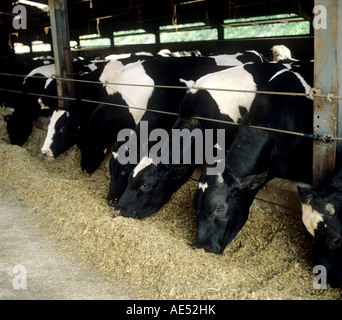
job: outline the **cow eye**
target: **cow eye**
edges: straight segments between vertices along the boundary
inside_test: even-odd
[[[223,208],[223,205],[219,205],[213,208],[215,209],[212,211],[212,216],[217,217],[219,215]]]
[[[122,169],[120,173],[122,176],[125,176],[127,172],[128,168],[126,167],[122,168]]]
[[[145,191],[151,186],[148,184],[144,184],[140,186],[139,189],[141,191]]]
[[[330,245],[329,243],[331,249],[335,249],[341,246],[342,242],[342,238],[340,236],[339,238],[335,238],[330,241]]]
[[[65,131],[65,127],[63,126],[61,126],[58,130],[59,133],[63,133]]]

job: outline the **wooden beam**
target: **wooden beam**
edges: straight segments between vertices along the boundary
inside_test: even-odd
[[[315,38],[314,45],[315,62],[314,73],[314,87],[321,90],[324,94],[332,93],[335,95],[341,95],[341,86],[338,85],[342,80],[339,76],[339,69],[338,52],[340,46],[340,51],[342,50],[341,46],[342,30],[341,21],[338,21],[342,11],[342,3],[338,0],[315,0],[315,5],[322,5],[326,10],[326,17],[323,11],[318,13],[326,24],[326,29],[322,24],[315,27],[314,34]],[[313,186],[316,187],[326,182],[333,176],[335,169],[337,142],[326,143],[318,141],[314,141],[313,148]],[[333,136],[337,136],[338,114],[338,104],[337,100],[328,101],[328,99],[316,98],[314,102],[314,134],[329,134]]]
[[[51,27],[52,41],[55,63],[57,77],[72,79],[73,75],[72,58],[70,50],[70,40],[68,16],[67,4],[67,0],[49,0],[49,6]],[[69,97],[74,97],[74,83],[71,81],[67,81],[57,80],[57,90],[58,96]],[[59,106],[63,106],[65,101],[61,99],[59,101]]]

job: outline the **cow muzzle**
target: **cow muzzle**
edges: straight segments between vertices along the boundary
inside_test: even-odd
[[[50,149],[42,149],[41,151],[43,155],[48,156],[46,157],[52,158],[54,157],[53,154]]]

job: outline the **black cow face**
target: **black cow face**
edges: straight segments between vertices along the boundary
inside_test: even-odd
[[[67,150],[76,143],[77,127],[71,119],[69,111],[64,110],[58,110],[53,113],[48,125],[48,129],[46,138],[43,146],[41,150],[43,154],[49,157],[57,157],[61,154]]]
[[[202,248],[206,251],[217,254],[222,254],[227,245],[231,242],[246,222],[249,214],[249,208],[259,187],[265,183],[268,174],[253,175],[243,178],[239,178],[232,174],[214,175],[208,175],[204,172],[202,175],[193,199],[194,208],[197,218],[197,236],[196,247]]]
[[[24,144],[32,133],[32,124],[33,120],[30,120],[30,119],[29,115],[23,115],[19,113],[21,112],[16,113],[14,110],[13,114],[5,117],[6,124],[6,128],[10,139],[10,143],[14,145],[18,145],[20,146]]]
[[[86,174],[91,174],[97,170],[97,169],[105,158],[108,150],[108,148],[100,144],[95,143],[89,138],[87,139],[84,134],[77,142],[77,144],[81,152],[81,158],[82,156],[81,165],[82,171]]]
[[[307,188],[298,187],[302,204],[302,219],[306,229],[309,232],[313,247],[313,260],[314,265],[324,265],[327,271],[327,281],[330,286],[334,287],[338,287],[342,286],[342,193],[335,190],[325,190],[317,191]]]
[[[111,178],[108,196],[107,198],[109,205],[114,206],[120,198],[124,192],[128,184],[128,180],[131,173],[135,166],[129,163],[125,164],[122,164],[118,161],[117,156],[114,152],[110,160],[109,165]]]
[[[152,214],[161,208],[171,197],[172,193],[176,190],[180,180],[184,175],[185,167],[182,166],[169,168],[167,166],[160,164],[156,165],[152,163],[148,164],[141,172],[139,166],[142,162],[136,166],[129,178],[129,182],[125,191],[121,197],[115,208],[122,216],[134,218],[143,218]],[[143,158],[143,161],[147,160]]]

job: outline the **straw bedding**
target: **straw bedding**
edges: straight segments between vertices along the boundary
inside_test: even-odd
[[[119,277],[135,290],[139,299],[341,299],[340,289],[314,290],[312,283],[314,276],[310,260],[310,247],[300,221],[294,217],[271,212],[266,212],[252,205],[250,218],[242,230],[225,251],[223,255],[214,255],[194,247],[196,232],[196,221],[192,206],[192,198],[197,182],[192,180],[185,184],[159,212],[143,220],[136,220],[113,216],[113,209],[107,205],[106,198],[110,178],[107,159],[91,177],[84,176],[80,169],[80,154],[76,146],[55,160],[50,160],[41,156],[40,151],[46,132],[36,127],[27,143],[22,147],[10,145],[4,123],[1,119],[0,124],[0,165],[1,169],[0,192],[3,196],[14,194],[21,203],[27,214],[35,216],[44,230],[56,235],[65,249],[74,252],[109,276]]]

